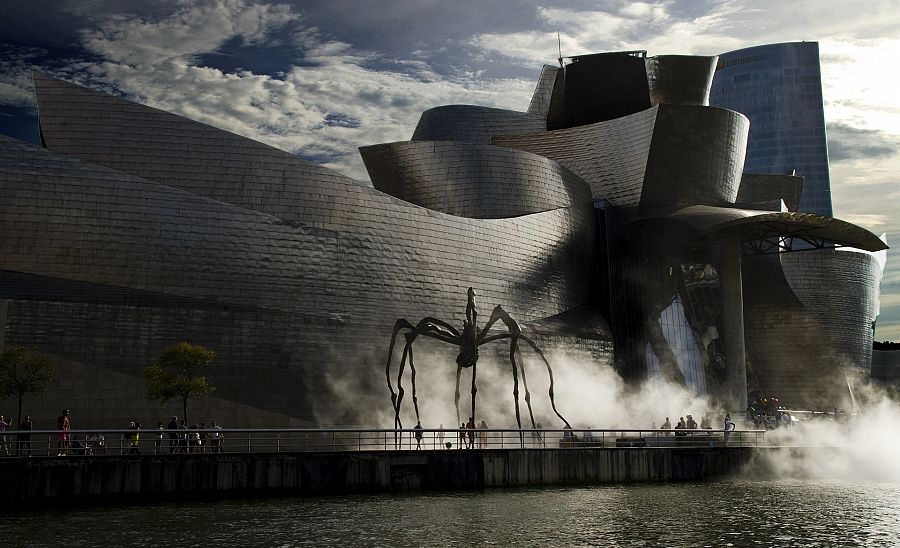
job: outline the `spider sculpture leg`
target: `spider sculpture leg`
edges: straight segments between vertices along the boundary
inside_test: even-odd
[[[524,363],[519,349],[517,345],[516,353],[521,374],[522,381],[525,392],[524,398],[529,412],[529,416],[531,421],[532,429],[536,429],[537,427],[535,421],[531,404],[531,396],[527,384],[527,380],[525,372]]]
[[[455,399],[456,414],[457,418],[455,422],[460,423],[460,412],[459,408],[460,392],[460,381],[462,366],[458,365],[457,368],[456,382]]]
[[[555,414],[564,422],[567,427],[571,428],[571,426],[565,418],[560,414],[555,405],[554,392],[554,381],[552,368],[543,353],[532,340],[523,335],[520,338],[526,342],[541,358],[545,364],[548,372],[550,384],[549,389],[549,394],[552,408]]]
[[[459,344],[459,335],[458,331],[445,322],[432,318],[424,318],[415,326],[403,319],[399,319],[395,323],[388,352],[385,373],[391,396],[392,406],[395,412],[394,429],[402,428],[402,422],[400,418],[400,411],[405,390],[402,385],[402,378],[405,367],[407,356],[409,356],[412,375],[412,382],[413,398],[417,421],[419,420],[415,381],[416,372],[412,358],[412,344],[419,335],[437,339],[455,345]],[[399,368],[397,379],[397,392],[394,391],[390,373],[391,361],[398,332],[405,329],[409,331],[403,335],[406,341]]]
[[[478,344],[480,345],[495,340],[508,337],[511,337],[511,358],[515,350],[518,351],[518,343],[519,339],[525,341],[541,357],[547,368],[550,382],[549,393],[552,408],[555,414],[563,421],[566,426],[570,426],[567,420],[560,414],[555,405],[554,390],[554,382],[552,368],[544,355],[534,342],[526,336],[522,334],[518,324],[498,305],[494,309],[489,320],[478,336]],[[509,334],[502,334],[490,336],[487,335],[490,329],[497,321],[502,321],[509,331]],[[518,409],[518,399],[517,380],[514,375],[514,382],[516,385],[514,392],[517,407]],[[521,425],[519,421],[519,429],[521,429]]]

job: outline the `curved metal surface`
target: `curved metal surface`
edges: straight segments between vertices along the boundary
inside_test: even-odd
[[[743,258],[745,336],[748,360],[761,396],[778,398],[783,405],[804,409],[830,409],[838,406],[849,411],[852,404],[851,387],[858,378],[867,377],[871,361],[872,329],[878,298],[878,267],[873,257],[864,253],[823,249]]]
[[[737,232],[744,238],[756,238],[802,236],[873,252],[887,249],[887,245],[877,236],[864,228],[839,219],[800,212],[760,211],[735,208],[696,205],[665,213],[661,212],[641,217],[629,223],[631,231],[653,234],[679,224],[684,239],[702,238],[716,233]]]
[[[679,104],[705,106],[709,105],[709,96],[718,56],[661,55],[646,58],[646,67],[651,105],[664,104]]]
[[[543,65],[540,75],[527,111],[530,114],[540,115],[546,118],[549,112],[554,88],[560,69],[551,65]]]
[[[582,212],[586,219],[592,215],[592,200],[589,185],[556,162],[535,154],[496,146],[453,142],[420,142],[390,143],[361,147],[360,151],[375,188],[396,197],[436,211],[459,216],[477,218],[498,218],[511,217],[566,207]]]
[[[782,200],[789,211],[798,211],[803,185],[803,177],[791,175],[779,175],[743,173],[736,200],[737,205],[748,203],[765,202],[775,200]]]
[[[617,119],[574,128],[520,136],[499,136],[492,139],[494,144],[536,153],[557,161],[589,183],[595,200],[604,199],[619,207],[644,211],[680,205],[733,203],[737,194],[747,133],[747,119],[738,113],[716,108],[677,105],[659,105],[644,111]]]
[[[645,61],[642,57],[638,57],[621,52],[610,52],[576,57],[565,69],[565,126],[547,126],[553,129],[570,128],[615,119],[645,110],[651,106]]]
[[[479,286],[487,304],[501,304],[524,321],[554,316],[581,304],[589,293],[595,223],[583,210],[564,208],[507,219],[468,219],[428,210],[390,196],[283,151],[161,111],[57,81],[37,77],[43,135],[52,152],[12,140],[0,139],[0,270],[42,275],[21,283],[39,284],[56,279],[80,288],[64,305],[22,298],[9,300],[7,342],[37,345],[59,356],[69,373],[96,383],[107,377],[120,379],[122,397],[109,393],[104,409],[117,408],[122,416],[157,416],[130,386],[161,349],[187,337],[207,343],[218,351],[216,416],[251,424],[253,420],[318,422],[365,420],[332,406],[337,376],[363,384],[390,327],[384,319],[427,311],[454,319],[459,287]],[[115,304],[95,290],[99,285],[130,294],[128,304]],[[89,419],[101,425],[108,419],[99,412]],[[45,294],[39,286],[19,295]],[[247,361],[253,361],[255,374],[247,376]],[[51,393],[48,403],[67,396]]]
[[[423,112],[411,138],[412,141],[452,141],[491,144],[491,136],[538,132],[546,130],[546,120],[544,115],[519,112],[494,108],[470,105],[448,105],[430,109]]]

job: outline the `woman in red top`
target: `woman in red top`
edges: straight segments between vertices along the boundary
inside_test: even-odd
[[[57,427],[59,431],[58,436],[58,456],[65,456],[69,447],[69,433],[70,429],[69,410],[65,409],[62,414],[57,420]]]

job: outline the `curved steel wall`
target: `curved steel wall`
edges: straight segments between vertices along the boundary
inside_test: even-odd
[[[594,199],[606,199],[616,206],[646,210],[702,204],[717,205],[733,203],[736,197],[743,163],[748,125],[747,119],[738,113],[723,109],[678,105],[659,105],[645,111],[613,120],[574,128],[520,136],[500,136],[493,139],[495,144],[536,153],[560,162],[591,185]]]
[[[639,202],[657,113],[655,108],[629,116],[591,125],[526,135],[496,137],[491,141],[497,145],[528,151],[555,160],[590,184],[594,199],[607,199],[614,205],[624,207],[636,207]]]
[[[546,118],[549,112],[556,80],[560,69],[551,65],[544,65],[540,75],[527,111],[530,114],[535,114],[540,115]]]
[[[565,127],[575,127],[615,119],[645,110],[651,106],[648,88],[647,74],[644,59],[623,53],[615,52],[576,57],[565,69]],[[560,129],[554,125],[547,128]]]
[[[774,200],[782,200],[789,211],[797,211],[799,206],[803,183],[803,177],[788,175],[776,175],[743,173],[736,200],[737,204],[746,203],[768,202]]]
[[[709,105],[709,94],[718,57],[675,55],[665,55],[646,58],[646,69],[648,80],[651,105],[664,104],[679,104],[705,106]]]
[[[693,205],[722,205],[734,203],[737,193],[743,167],[749,123],[745,116],[733,111],[706,107],[678,105],[658,105],[659,112],[654,129],[641,198],[640,209],[644,211],[662,208],[672,208]]]
[[[787,282],[800,302],[817,320],[823,327],[836,353],[842,356],[842,366],[858,370],[867,376],[871,367],[871,357],[873,338],[872,324],[877,318],[881,272],[876,259],[871,253],[823,249],[794,253],[782,254],[781,262]]]
[[[479,289],[479,305],[487,310],[501,303],[520,323],[554,316],[580,305],[588,295],[595,226],[589,210],[569,207],[509,219],[479,220],[446,215],[409,204],[290,154],[177,116],[59,82],[44,79],[39,85],[42,131],[49,148],[90,159],[101,167],[9,140],[0,141],[0,270],[41,276],[37,295],[50,283],[77,284],[80,301],[63,306],[20,295],[23,284],[0,283],[11,302],[7,342],[34,344],[87,368],[107,368],[142,384],[141,371],[165,346],[186,338],[217,347],[218,406],[228,401],[252,410],[317,423],[362,420],[365,414],[338,416],[336,379],[367,386],[383,374],[383,352],[394,318],[407,317],[413,321],[428,313],[461,324],[465,308],[465,287]],[[140,294],[137,306],[108,303],[99,294]],[[107,396],[126,417],[132,404],[118,396]],[[608,340],[580,342],[608,356]],[[381,392],[372,396],[371,407],[385,408]],[[258,369],[248,379],[247,362]]]
[[[430,109],[423,112],[411,139],[413,141],[454,141],[490,144],[492,135],[502,135],[537,132],[546,130],[546,118],[542,115],[470,105],[449,105]]]
[[[450,142],[423,142],[419,141],[381,144],[359,148],[375,188],[386,193],[433,210],[464,217],[483,218],[503,218],[567,207],[580,211],[589,219],[592,214],[592,200],[589,185],[551,159],[529,153],[497,146]]]
[[[877,264],[870,254],[823,249],[743,258],[745,336],[747,352],[756,383],[764,396],[778,398],[783,404],[802,409],[820,409],[851,405],[849,385],[860,375],[866,376],[871,365],[872,329],[878,297]]]

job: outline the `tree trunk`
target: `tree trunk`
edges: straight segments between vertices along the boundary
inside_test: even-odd
[[[18,429],[22,422],[22,419],[23,393],[19,391],[18,396],[18,412],[17,421],[15,425],[10,425],[14,428],[11,429]]]
[[[183,397],[183,419],[185,423],[185,425],[189,426],[188,422],[187,411],[187,402],[188,398],[187,397]]]

